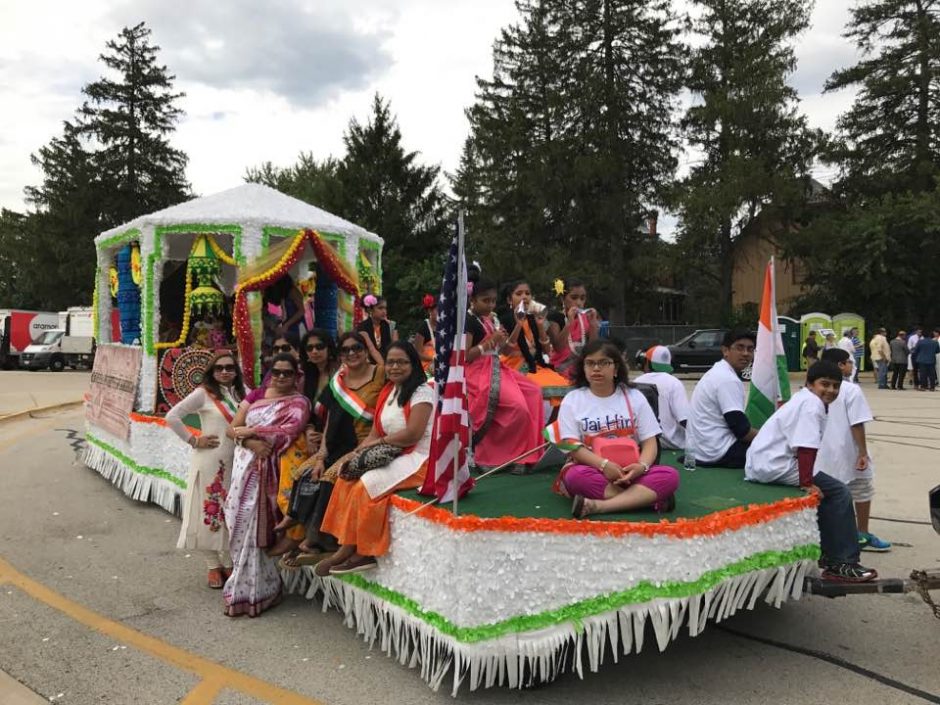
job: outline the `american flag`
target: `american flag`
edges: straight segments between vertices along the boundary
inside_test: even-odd
[[[454,501],[468,492],[475,484],[469,472],[468,453],[470,430],[466,383],[464,375],[465,359],[464,329],[467,306],[467,274],[463,243],[463,219],[461,213],[445,266],[440,296],[438,302],[438,321],[435,336],[435,385],[438,392],[438,406],[434,423],[428,463],[428,472],[420,493],[435,496],[442,502]]]

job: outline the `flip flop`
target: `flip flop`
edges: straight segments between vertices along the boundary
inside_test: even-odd
[[[583,519],[583,512],[585,501],[585,497],[576,493],[573,498],[571,512],[573,517],[577,519]]]

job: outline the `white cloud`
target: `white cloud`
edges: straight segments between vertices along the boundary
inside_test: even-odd
[[[367,118],[375,91],[389,99],[398,118],[407,148],[421,151],[424,161],[454,171],[468,127],[463,111],[474,101],[475,75],[490,75],[492,45],[501,28],[518,18],[512,0],[361,0],[299,0],[280,2],[190,0],[186,5],[158,0],[103,0],[80,3],[34,0],[0,4],[0,149],[0,206],[22,208],[22,188],[40,180],[28,157],[57,133],[81,102],[80,87],[103,73],[97,57],[124,26],[143,20],[153,29],[153,41],[162,47],[160,58],[177,77],[177,87],[188,95],[179,104],[186,112],[172,143],[190,155],[188,175],[197,193],[208,194],[240,183],[246,167],[268,160],[284,165],[292,163],[299,151],[313,151],[317,157],[342,154],[342,133],[351,117]],[[852,48],[841,35],[849,0],[818,0],[813,28],[798,43],[800,67],[794,78],[812,125],[830,129],[852,98],[843,94],[820,96],[821,82],[833,69],[852,61]]]

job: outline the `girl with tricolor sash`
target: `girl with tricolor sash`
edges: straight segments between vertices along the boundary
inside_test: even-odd
[[[575,518],[583,518],[591,514],[629,511],[650,507],[658,511],[672,511],[679,482],[678,472],[672,467],[655,464],[658,452],[657,439],[662,430],[646,397],[628,382],[628,372],[620,348],[605,339],[597,339],[587,344],[578,359],[574,389],[563,399],[557,421],[545,429],[544,437],[569,455],[569,461],[562,469],[555,488],[561,495],[573,497],[572,513]]]
[[[568,379],[549,367],[547,357],[551,347],[545,328],[536,316],[528,312],[532,298],[530,285],[524,280],[519,280],[504,288],[503,295],[505,307],[499,319],[501,325],[508,333],[507,340],[501,351],[501,361],[507,366],[523,374],[541,388],[543,397],[555,408],[571,387]]]
[[[320,489],[315,510],[307,525],[307,538],[299,547],[300,552],[316,556],[336,548],[335,538],[320,531],[320,525],[325,514],[339,471],[360,443],[368,437],[372,428],[376,404],[380,393],[385,384],[384,362],[369,337],[355,330],[341,335],[338,342],[341,368],[331,379],[318,400],[318,411],[321,406],[326,415],[325,428],[318,451],[300,469],[301,473],[310,467],[312,479],[320,479]]]
[[[340,471],[321,529],[339,539],[341,547],[333,556],[318,563],[314,571],[319,576],[361,572],[377,566],[376,557],[386,554],[390,545],[389,502],[393,492],[420,486],[423,481],[430,449],[435,393],[427,382],[415,347],[407,342],[395,342],[390,345],[385,362],[388,380],[378,399],[371,434],[357,447],[354,458]]]
[[[540,433],[545,423],[541,388],[534,382],[501,362],[499,352],[505,345],[508,336],[493,313],[497,299],[496,285],[484,280],[475,282],[470,297],[470,309],[466,320],[467,350],[465,374],[469,409],[473,433],[472,438],[474,463],[478,468],[497,467],[541,445]],[[521,466],[535,466],[542,453],[532,453],[518,461]]]

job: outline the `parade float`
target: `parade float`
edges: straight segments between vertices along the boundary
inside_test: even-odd
[[[436,690],[449,680],[452,691],[494,686],[523,687],[551,681],[566,672],[583,673],[644,649],[664,649],[682,634],[698,635],[709,623],[764,602],[777,606],[802,594],[805,576],[819,556],[815,510],[819,498],[792,488],[745,483],[740,470],[684,471],[676,510],[662,516],[651,511],[571,520],[570,503],[550,491],[557,468],[547,463],[528,476],[494,475],[482,480],[454,509],[405,491],[391,499],[391,548],[370,573],[317,578],[310,566],[282,572],[286,591],[322,600],[323,609],[336,608],[367,642],[414,669]],[[100,339],[106,339],[112,305],[120,308],[122,344],[106,346],[96,364],[87,410],[85,462],[132,497],[178,513],[191,450],[166,428],[160,412],[195,385],[207,348],[187,345],[197,312],[219,312],[229,299],[240,362],[249,381],[259,379],[261,290],[287,272],[311,295],[311,316],[318,326],[336,331],[350,326],[358,316],[355,294],[378,290],[381,280],[381,239],[349,223],[263,187],[250,185],[161,211],[97,237],[99,271],[95,299]],[[675,454],[664,453],[663,462],[676,463]]]
[[[265,289],[289,274],[304,297],[306,327],[322,327],[334,333],[349,328],[362,317],[359,301],[366,292],[380,290],[382,238],[343,219],[263,185],[246,184],[224,192],[199,198],[141,217],[96,236],[97,268],[93,304],[97,340],[112,340],[112,310],[120,312],[120,343],[98,346],[86,410],[86,462],[136,500],[152,502],[177,515],[186,482],[190,449],[165,426],[163,414],[201,382],[201,372],[214,347],[237,347],[240,364],[249,385],[260,381]]]
[[[663,650],[682,634],[697,636],[710,621],[719,621],[762,602],[775,606],[800,597],[819,556],[816,516],[817,496],[803,494],[796,488],[746,483],[740,470],[683,471],[676,512],[664,516],[648,511],[571,520],[569,502],[549,490],[556,468],[546,468],[528,476],[498,475],[483,480],[460,502],[458,516],[449,505],[434,506],[410,491],[392,498],[390,550],[369,573],[318,577],[310,567],[282,572],[287,590],[322,600],[323,607],[343,611],[346,623],[370,644],[413,669],[435,690],[448,682],[455,696],[461,687],[526,687],[551,681],[567,671],[582,675],[647,648]],[[675,454],[664,452],[664,460],[675,464]]]

